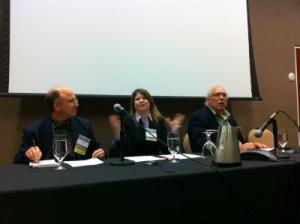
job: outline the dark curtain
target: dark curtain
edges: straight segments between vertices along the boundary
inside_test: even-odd
[[[9,79],[9,12],[10,0],[1,0],[0,3],[0,92],[3,93],[7,93],[8,91]]]
[[[257,78],[256,71],[255,61],[253,47],[252,42],[251,27],[250,18],[249,5],[249,1],[247,1],[248,20],[249,44],[249,49],[250,67],[250,76],[251,80],[252,98],[255,99],[259,99],[261,98],[260,95]]]

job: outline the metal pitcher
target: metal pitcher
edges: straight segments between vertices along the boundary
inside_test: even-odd
[[[240,152],[239,147],[238,137],[239,127],[225,126],[220,126],[218,131],[217,142],[217,150],[213,159],[213,164],[217,166],[240,166],[241,164]]]

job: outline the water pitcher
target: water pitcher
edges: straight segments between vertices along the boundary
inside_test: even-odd
[[[213,159],[213,164],[217,166],[237,166],[241,165],[240,153],[239,146],[238,137],[239,127],[224,126],[222,127],[220,126],[219,128],[217,140],[217,150]]]

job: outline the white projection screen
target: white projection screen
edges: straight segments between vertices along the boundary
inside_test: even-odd
[[[155,96],[196,97],[206,96],[209,87],[218,84],[225,86],[231,97],[252,98],[249,47],[247,0],[10,0],[10,24],[9,93],[45,93],[51,87],[62,84],[70,86],[78,94],[114,96],[127,96],[136,88],[145,88]]]

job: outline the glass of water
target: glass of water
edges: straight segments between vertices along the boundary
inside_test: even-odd
[[[279,148],[282,152],[285,152],[286,151],[286,147],[288,142],[288,132],[287,128],[280,128],[278,131],[277,137]]]
[[[179,134],[177,133],[169,132],[167,138],[168,149],[172,156],[171,163],[175,163],[180,162],[175,158],[178,153],[179,153],[180,149],[180,143]]]
[[[67,142],[67,140],[55,140],[53,144],[53,154],[55,159],[59,164],[60,165],[55,168],[57,170],[61,170],[66,169],[62,166],[62,162],[67,155],[68,151]]]

